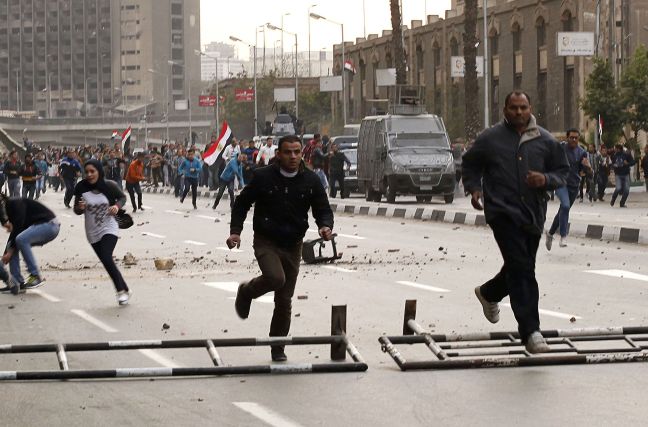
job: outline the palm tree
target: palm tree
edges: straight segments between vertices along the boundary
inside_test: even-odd
[[[403,43],[402,18],[399,0],[390,0],[390,5],[392,29],[392,40],[396,73],[396,84],[406,84],[406,68],[405,55]]]

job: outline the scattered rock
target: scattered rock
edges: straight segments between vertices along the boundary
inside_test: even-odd
[[[161,270],[166,271],[170,270],[175,266],[175,262],[173,259],[167,258],[158,258],[153,261],[157,270]]]
[[[576,322],[576,318],[575,317],[571,317],[570,320],[571,324],[572,323]]]
[[[306,295],[298,295],[297,299],[300,300],[307,300],[308,298],[308,296]]]
[[[163,330],[167,330],[170,329],[170,325],[166,323],[163,323],[162,328]]]
[[[10,305],[6,308],[10,309],[10,310],[15,308],[15,306],[14,305]]]
[[[358,248],[358,245],[347,245],[348,250],[349,249],[354,248]]]
[[[444,252],[444,248],[443,247],[439,247],[438,251],[442,252],[443,250]]]
[[[400,249],[388,249],[388,253],[395,253],[400,251]]]
[[[300,317],[300,313],[296,313],[295,316],[296,317]]]

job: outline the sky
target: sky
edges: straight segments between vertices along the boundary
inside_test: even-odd
[[[308,25],[309,7],[318,3],[311,11],[336,22],[344,24],[345,40],[352,41],[364,35],[364,21],[366,21],[367,34],[375,33],[381,34],[383,29],[391,29],[389,0],[364,0],[367,20],[363,20],[363,0],[201,0],[201,42],[203,46],[213,41],[230,42],[229,37],[235,36],[251,44],[255,44],[255,28],[269,22],[280,28],[282,14],[291,13],[284,17],[284,30],[298,34],[299,51],[308,51]],[[425,20],[426,7],[428,14],[444,16],[444,11],[450,8],[451,0],[403,0],[403,23],[409,26],[411,20],[418,19]],[[341,30],[339,25],[311,19],[311,51],[318,51],[323,49],[332,50],[332,44],[341,42]],[[266,30],[266,49],[272,49],[275,42],[281,39],[280,32]],[[284,35],[284,50],[293,49],[294,36]],[[247,58],[248,49],[241,45],[239,50],[241,58]],[[258,33],[258,47],[263,45],[263,33]]]

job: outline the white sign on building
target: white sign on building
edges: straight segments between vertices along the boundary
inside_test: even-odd
[[[342,76],[330,76],[328,77],[320,77],[320,92],[333,92],[342,91],[343,87]]]
[[[375,69],[376,76],[377,86],[381,87],[388,86],[392,86],[396,85],[396,68],[389,68],[387,69]]]
[[[594,56],[595,52],[595,36],[593,32],[557,32],[557,56]]]
[[[295,102],[295,88],[274,88],[274,102]]]
[[[465,73],[465,58],[462,56],[451,56],[451,77],[464,77]],[[477,56],[476,59],[477,77],[484,77],[484,61],[483,56]]]

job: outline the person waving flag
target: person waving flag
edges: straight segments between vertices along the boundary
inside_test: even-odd
[[[222,155],[223,150],[226,148],[229,139],[232,135],[232,131],[227,122],[225,120],[222,126],[221,132],[218,138],[217,143],[211,145],[211,147],[205,152],[203,156],[203,160],[206,164],[210,166],[214,164]]]

